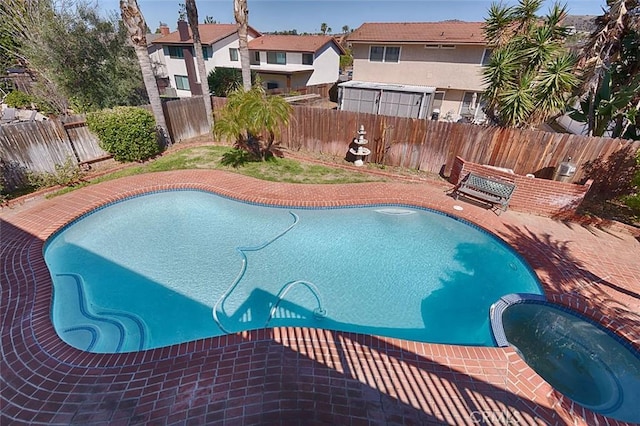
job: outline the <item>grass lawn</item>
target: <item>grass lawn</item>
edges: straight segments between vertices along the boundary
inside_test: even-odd
[[[388,178],[373,175],[362,172],[303,162],[287,158],[274,158],[270,161],[258,162],[249,162],[237,167],[223,165],[221,161],[224,154],[232,150],[229,146],[223,146],[205,145],[182,149],[170,152],[142,164],[129,166],[113,172],[108,172],[98,177],[88,179],[79,184],[51,193],[49,197],[57,196],[83,186],[128,176],[145,173],[185,169],[208,169],[223,170],[253,177],[264,180],[278,182],[326,184],[369,182],[376,181],[388,181]]]

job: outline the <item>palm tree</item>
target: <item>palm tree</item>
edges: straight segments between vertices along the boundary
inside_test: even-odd
[[[279,96],[269,96],[261,86],[256,85],[250,90],[237,89],[229,95],[227,103],[216,118],[214,126],[214,135],[218,137],[235,139],[234,147],[249,153],[252,159],[262,161],[275,156],[283,156],[275,141],[281,126],[289,124],[292,110],[291,105]]]
[[[328,28],[327,24],[323,22],[322,24],[321,22],[320,31],[323,33],[321,34],[326,34],[328,30]]]
[[[613,137],[640,138],[640,65],[640,48],[640,2],[636,0],[609,0],[608,5],[610,9],[596,19],[596,29],[591,35],[580,56],[580,67],[584,76],[584,82],[581,88],[581,94],[585,94],[581,108],[571,117],[587,123],[590,135],[601,136],[607,131],[611,131]]]
[[[486,113],[500,125],[508,127],[518,127],[533,126],[545,121],[550,117],[560,114],[566,110],[572,90],[580,83],[574,72],[575,58],[562,46],[568,30],[560,25],[566,14],[566,8],[556,4],[542,21],[534,14],[542,4],[542,0],[520,0],[519,5],[512,7],[493,4],[489,10],[489,16],[485,21],[484,29],[486,38],[494,49],[489,62],[483,71],[484,81],[487,87],[483,95],[486,104]]]
[[[246,92],[247,91],[251,90],[251,82],[250,59],[248,44],[248,11],[247,0],[234,0],[234,15],[236,22],[238,31],[239,43],[239,51],[242,73],[243,86]]]
[[[212,121],[213,117],[212,115],[211,98],[208,86],[207,76],[198,24],[198,13],[195,0],[186,0],[185,5],[189,25],[191,29],[198,71],[205,110],[209,127],[211,129],[213,124]]]
[[[144,83],[156,123],[166,143],[166,144],[171,145],[171,139],[167,129],[160,96],[147,48],[147,43],[146,36],[147,26],[136,0],[120,0],[120,5],[122,20],[128,32],[141,68]]]

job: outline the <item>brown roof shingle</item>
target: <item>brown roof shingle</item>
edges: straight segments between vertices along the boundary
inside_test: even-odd
[[[264,35],[249,42],[249,50],[272,51],[283,51],[304,52],[315,53],[328,43],[334,42],[338,48],[342,51],[342,49],[334,39],[333,37],[325,35]]]
[[[487,44],[483,30],[484,22],[445,21],[442,22],[398,23],[365,23],[351,33],[347,38],[349,42],[379,42],[402,43],[437,43],[460,44]]]
[[[234,24],[199,24],[201,43],[208,45],[225,38],[237,31],[237,26]],[[191,31],[189,28],[189,39],[184,41],[180,41],[180,36],[178,31],[171,32],[169,35],[155,39],[152,43],[155,44],[178,44],[193,43],[191,36]],[[249,33],[255,37],[260,36],[260,33],[249,26]]]

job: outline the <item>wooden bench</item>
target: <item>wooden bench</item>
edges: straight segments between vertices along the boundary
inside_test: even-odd
[[[506,211],[511,197],[515,189],[515,184],[508,181],[496,178],[483,176],[470,172],[459,184],[453,191],[452,196],[457,200],[459,195],[476,199],[491,205],[492,208],[499,204],[501,211]]]

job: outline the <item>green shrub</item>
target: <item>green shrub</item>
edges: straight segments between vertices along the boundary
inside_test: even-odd
[[[145,160],[154,156],[161,152],[161,147],[158,141],[154,117],[149,111],[136,107],[118,107],[86,114],[86,120],[90,131],[97,135],[101,148],[113,155],[117,161],[125,162]]]
[[[83,180],[84,174],[73,159],[68,156],[64,163],[55,165],[55,172],[31,172],[27,174],[27,178],[30,185],[36,188],[44,188],[58,185],[65,186],[73,186],[79,183]]]
[[[4,101],[9,107],[18,108],[29,108],[33,104],[34,98],[30,95],[24,92],[18,90],[14,90],[5,97]]]

